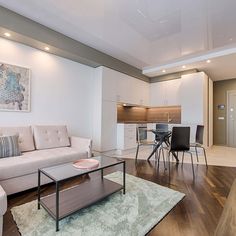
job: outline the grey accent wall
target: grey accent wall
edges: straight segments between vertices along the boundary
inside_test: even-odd
[[[106,54],[70,38],[62,34],[40,24],[16,13],[12,11],[0,6],[0,35],[7,31],[11,32],[12,35],[11,40],[16,41],[21,43],[38,49],[43,50],[45,46],[50,46],[50,53],[93,67],[104,66],[129,75],[144,81],[149,82],[149,77],[143,75],[141,70]]]
[[[161,76],[151,77],[150,79],[150,83],[154,83],[159,82],[170,80],[179,79],[182,75],[194,73],[196,73],[199,71],[196,69],[190,69],[192,70],[187,70],[174,73],[162,75]]]
[[[227,145],[227,91],[232,90],[236,90],[236,79],[229,79],[231,80],[215,81],[213,84],[213,106],[214,104],[213,113],[213,117],[214,115],[213,122],[213,141],[215,145]],[[219,104],[225,105],[225,109],[223,110],[218,109],[217,105],[221,105]],[[219,120],[218,117],[223,117],[226,119],[222,120]]]

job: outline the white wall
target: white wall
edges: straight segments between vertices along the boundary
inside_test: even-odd
[[[92,137],[92,115],[91,108],[93,101],[91,86],[93,82],[93,68],[41,51],[1,38],[0,39],[0,62],[31,68],[31,112],[27,113],[19,112],[6,112],[0,111],[0,126],[6,125],[39,124],[67,124],[71,134],[87,137]]]

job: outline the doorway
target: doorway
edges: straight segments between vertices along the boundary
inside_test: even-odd
[[[233,91],[227,91],[227,145],[231,147],[236,147],[236,90],[231,90]]]

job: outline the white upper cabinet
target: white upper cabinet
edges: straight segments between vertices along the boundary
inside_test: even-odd
[[[126,103],[137,105],[145,105],[145,106],[149,105],[149,83],[140,80],[119,72],[113,70],[105,67],[101,67],[102,79],[102,94],[103,100],[110,101]]]
[[[180,99],[180,93],[179,88],[180,90],[181,79],[174,79],[176,80],[162,81],[164,82],[151,83],[150,86],[150,105],[153,106],[174,106],[179,105],[181,104]]]

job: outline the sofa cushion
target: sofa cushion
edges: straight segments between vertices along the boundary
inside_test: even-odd
[[[35,141],[36,149],[40,150],[41,149],[45,149],[61,147],[65,147],[70,146],[69,136],[68,135],[66,126],[34,126],[33,130],[34,132],[34,137]]]
[[[77,149],[69,147],[63,147],[61,148],[50,149],[31,151],[33,152],[25,152],[20,156],[0,159],[0,181],[3,180],[33,173],[37,172],[39,168],[47,167],[65,163],[74,161],[79,159],[88,157],[88,152],[82,152]]]
[[[35,148],[33,138],[32,131],[30,126],[24,126],[20,127],[0,127],[0,136],[5,136],[18,135],[19,137],[19,143],[20,151],[22,152],[35,150]]]
[[[3,158],[17,156],[21,155],[21,154],[18,141],[19,137],[16,135],[12,136],[0,136],[0,158]]]

